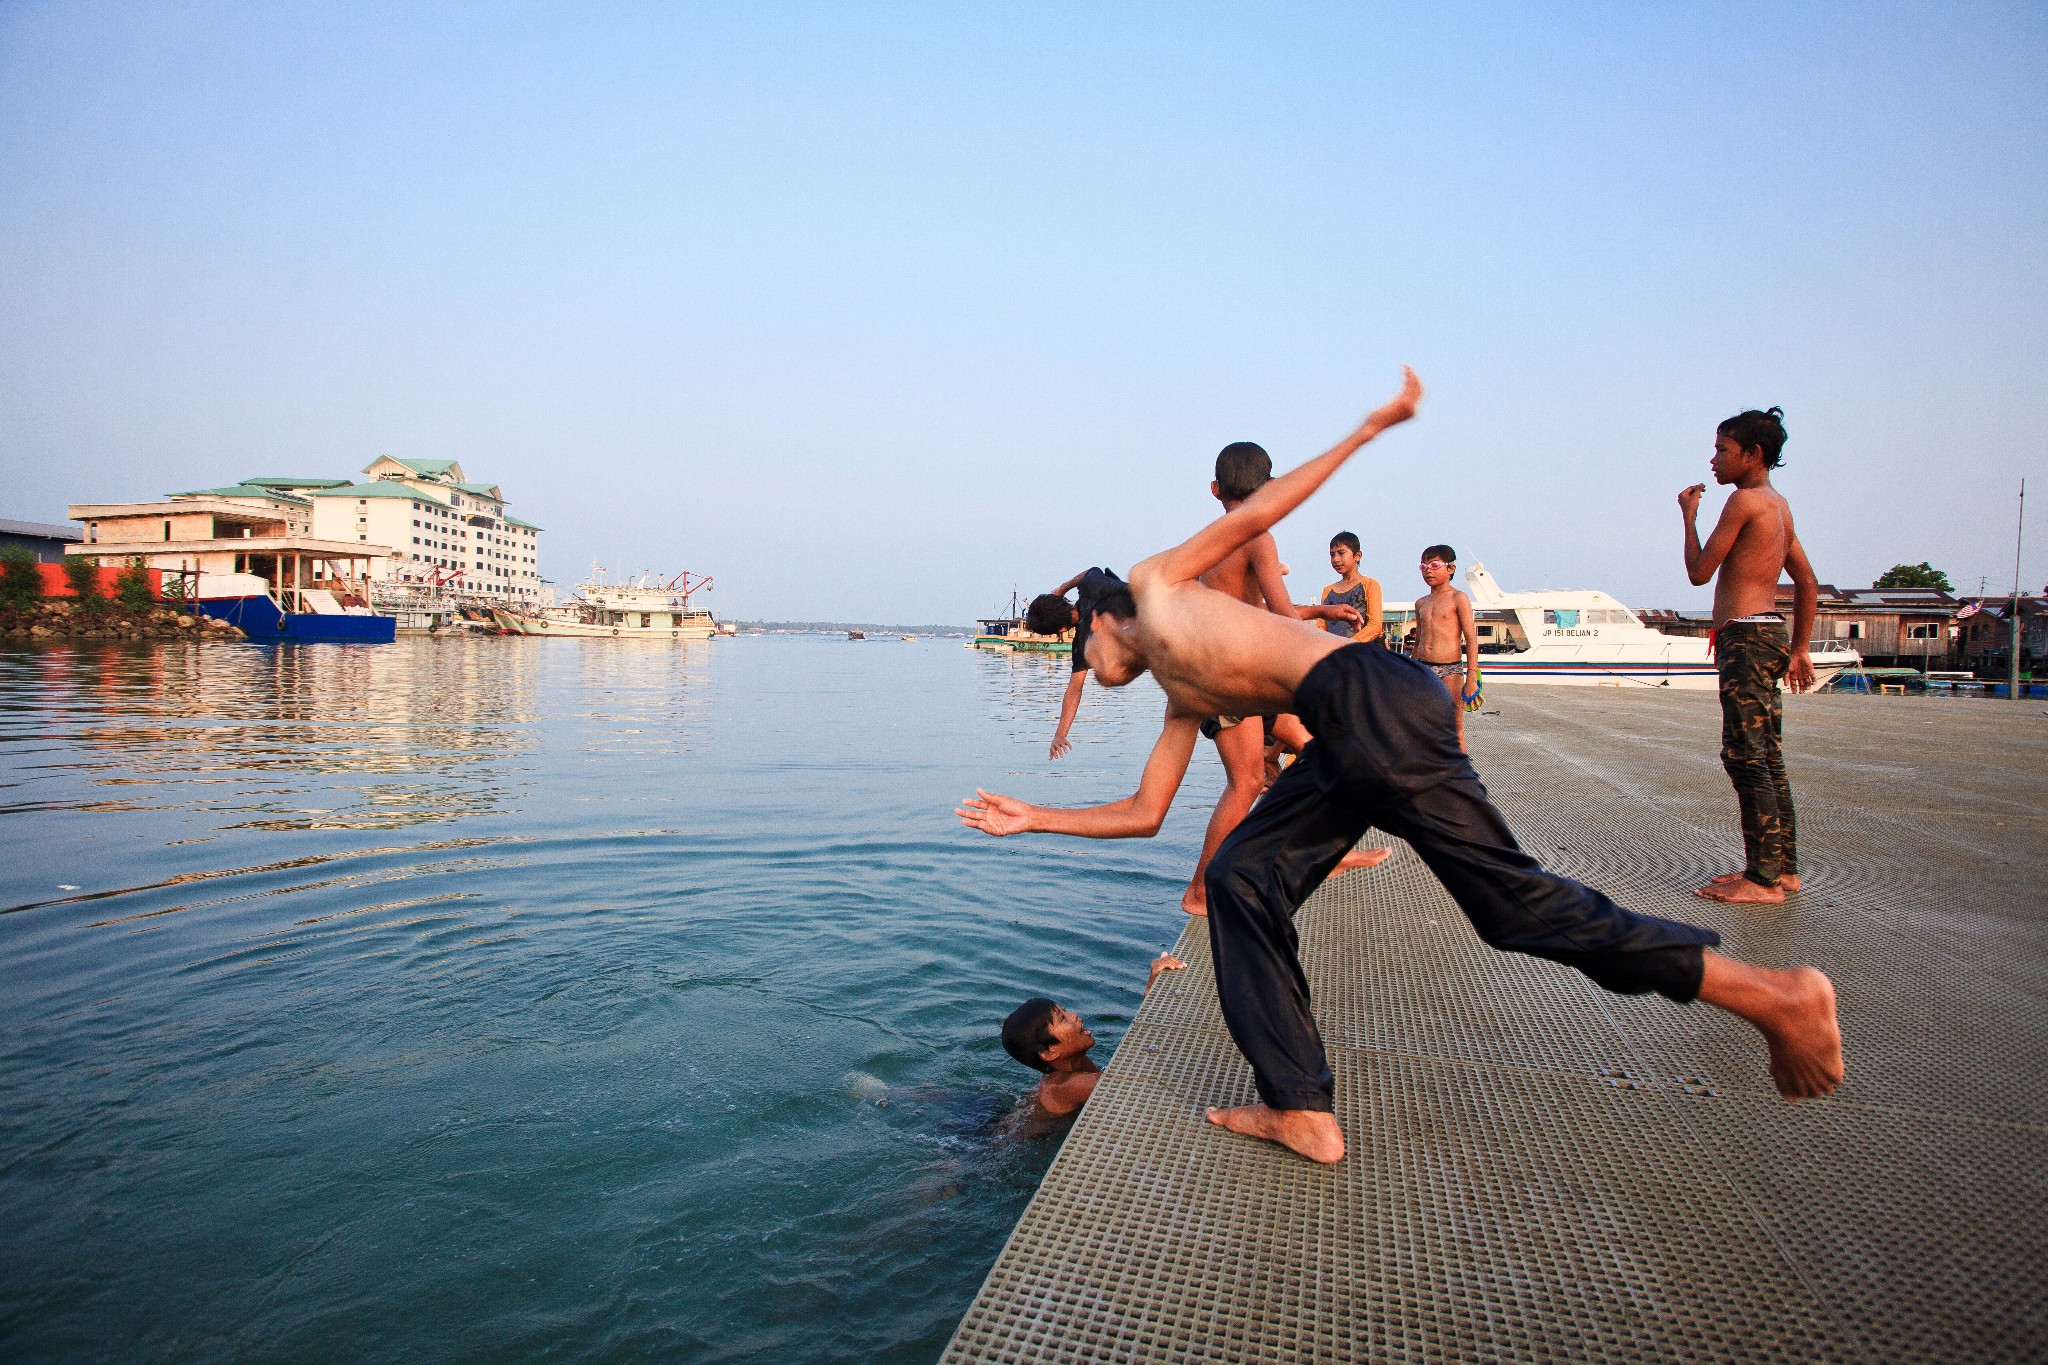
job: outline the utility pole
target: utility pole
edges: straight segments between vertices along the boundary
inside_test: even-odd
[[[2014,584],[2011,606],[2009,667],[2009,696],[2016,702],[2021,699],[2020,676],[2020,656],[2023,634],[2021,615],[2020,572],[2021,567],[2020,554],[2024,523],[2024,500],[2025,482],[2022,478],[2020,486],[2016,535]]]

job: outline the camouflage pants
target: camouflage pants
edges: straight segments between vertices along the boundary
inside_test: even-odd
[[[1763,886],[1776,886],[1781,876],[1798,872],[1794,807],[1782,753],[1782,711],[1778,684],[1787,674],[1790,654],[1788,630],[1783,623],[1743,622],[1721,626],[1715,637],[1723,722],[1721,758],[1737,794],[1746,856],[1745,876]]]

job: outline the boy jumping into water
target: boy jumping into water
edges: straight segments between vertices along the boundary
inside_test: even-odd
[[[1458,746],[1462,752],[1466,749],[1463,719],[1465,697],[1479,692],[1476,628],[1469,596],[1450,585],[1456,570],[1456,553],[1449,545],[1439,544],[1428,547],[1421,553],[1420,572],[1431,593],[1415,603],[1416,621],[1414,657],[1434,673],[1452,696]]]
[[[1632,913],[1598,892],[1544,871],[1519,847],[1457,745],[1449,698],[1423,665],[1385,649],[1357,646],[1201,586],[1201,575],[1297,508],[1361,446],[1414,414],[1422,387],[1409,371],[1402,392],[1326,453],[1276,479],[1187,541],[1135,565],[1127,591],[1098,598],[1088,648],[1090,668],[1104,685],[1124,686],[1149,669],[1168,697],[1167,718],[1135,794],[1104,806],[1062,811],[980,791],[955,811],[964,824],[997,836],[1039,831],[1103,838],[1150,836],[1157,831],[1185,771],[1204,715],[1297,712],[1316,738],[1224,843],[1206,874],[1218,995],[1229,1033],[1252,1066],[1262,1103],[1208,1111],[1209,1121],[1240,1133],[1273,1140],[1318,1163],[1341,1160],[1345,1140],[1331,1109],[1333,1084],[1297,955],[1294,911],[1370,825],[1407,838],[1490,945],[1564,962],[1611,991],[1704,1000],[1747,1020],[1764,1034],[1775,1086],[1788,1100],[1828,1094],[1843,1076],[1832,984],[1815,969],[1765,970],[1708,951],[1714,932]]]
[[[1363,618],[1358,626],[1340,620],[1325,620],[1322,627],[1332,634],[1362,642],[1383,639],[1382,591],[1379,582],[1358,572],[1362,550],[1358,535],[1343,530],[1331,539],[1329,553],[1330,566],[1339,576],[1337,581],[1324,589],[1318,601],[1323,605],[1349,605]]]
[[[1817,610],[1817,580],[1796,535],[1788,502],[1770,484],[1769,471],[1780,466],[1785,435],[1780,408],[1746,411],[1719,424],[1711,466],[1716,482],[1736,487],[1704,547],[1695,522],[1705,484],[1693,484],[1678,495],[1685,529],[1684,558],[1689,580],[1697,587],[1715,578],[1714,641],[1723,718],[1721,759],[1737,794],[1746,860],[1744,870],[1716,878],[1696,892],[1702,897],[1738,903],[1779,903],[1799,886],[1795,814],[1782,752],[1781,679],[1797,693],[1811,688],[1816,680],[1807,645]],[[1780,571],[1789,572],[1796,591],[1790,635],[1775,600]]]

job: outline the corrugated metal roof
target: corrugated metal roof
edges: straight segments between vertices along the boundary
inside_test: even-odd
[[[72,525],[38,523],[5,519],[0,519],[0,533],[32,537],[73,541],[82,541],[82,532]]]
[[[268,488],[239,485],[227,487],[184,491],[165,495],[172,498],[213,496],[224,497],[262,498],[287,503],[310,506],[304,497]]]

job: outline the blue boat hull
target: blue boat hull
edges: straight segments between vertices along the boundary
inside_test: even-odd
[[[208,615],[241,628],[250,640],[301,642],[388,643],[395,639],[396,618],[374,615],[283,613],[269,596],[202,600],[196,605]]]

